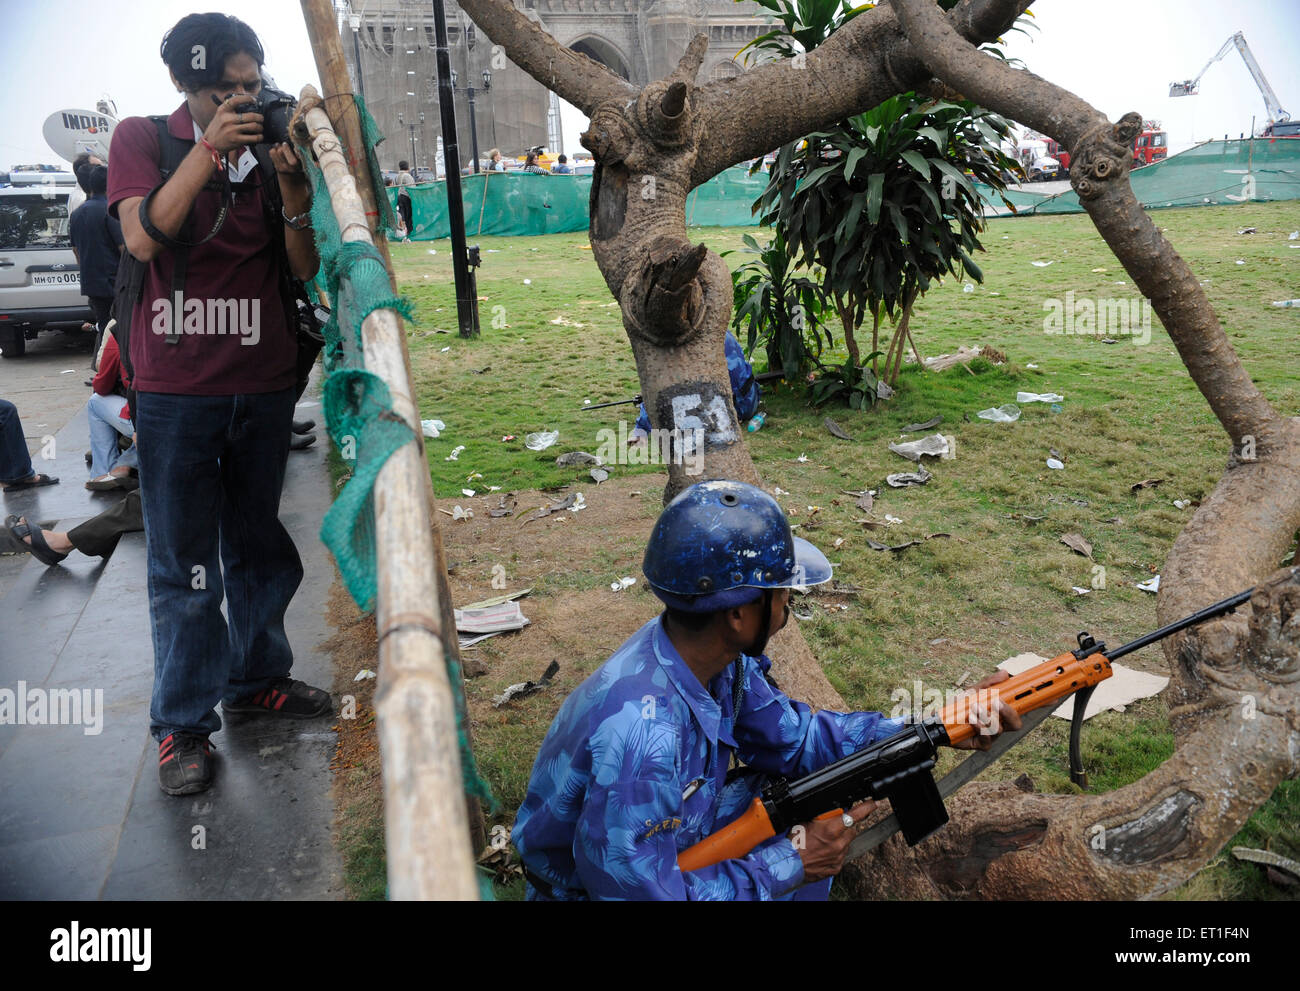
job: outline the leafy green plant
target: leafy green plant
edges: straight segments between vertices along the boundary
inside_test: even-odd
[[[1007,121],[970,103],[952,103],[904,93],[863,114],[780,149],[772,168],[768,188],[754,207],[797,248],[799,264],[819,267],[826,273],[823,288],[842,322],[846,349],[854,368],[860,367],[856,331],[871,314],[873,353],[879,354],[881,315],[895,321],[895,331],[885,356],[884,382],[894,383],[901,367],[913,302],[947,272],[983,280],[970,255],[981,246],[976,235],[983,228],[981,200],[973,182],[982,181],[1000,193],[1018,164],[1001,150],[1011,133]],[[757,0],[780,24],[743,48],[748,61],[762,57],[797,58],[821,45],[838,29],[874,4],[853,5],[847,0]],[[957,0],[939,0],[945,10]],[[1000,49],[988,48],[991,54],[1005,58]]]
[[[972,104],[930,100],[910,92],[895,97],[831,130],[818,132],[779,150],[768,185],[755,207],[762,211],[762,222],[784,230],[802,265],[818,265],[825,273],[823,287],[843,324],[846,349],[855,365],[859,363],[856,332],[869,314],[872,321],[872,351],[879,351],[881,315],[897,320],[893,339],[885,352],[884,382],[894,383],[901,365],[912,307],[917,297],[946,274],[967,274],[978,282],[984,277],[970,255],[982,247],[977,236],[984,226],[977,180],[999,190],[1006,188],[1001,174],[1015,163],[1000,149],[1011,128],[1005,120]]]
[[[734,299],[733,327],[738,337],[745,331],[745,351],[750,355],[761,342],[767,354],[769,370],[782,370],[790,376],[802,375],[808,365],[819,357],[824,346],[835,345],[829,330],[821,321],[825,298],[816,279],[794,275],[795,266],[782,232],[778,229],[763,247],[749,233],[743,236],[745,247],[738,250],[759,256],[739,266],[732,272]]]
[[[860,410],[874,405],[878,398],[879,380],[871,368],[866,367],[866,363],[880,356],[880,351],[870,353],[860,365],[852,358],[847,359],[843,364],[824,368],[822,374],[812,384],[810,391],[810,405],[819,406],[833,399],[843,400],[849,408]]]

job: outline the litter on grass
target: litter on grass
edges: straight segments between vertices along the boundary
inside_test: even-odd
[[[1060,402],[1064,399],[1063,395],[1052,393],[1039,394],[1027,392],[1017,392],[1016,399],[1016,403],[1026,403],[1039,402],[1051,404]]]
[[[358,682],[365,680],[373,679],[377,677],[376,673],[372,670],[363,668],[357,674],[354,678],[354,682]]]
[[[1034,261],[1030,263],[1036,267],[1045,267],[1049,266],[1055,262],[1053,261]]]
[[[942,423],[943,419],[942,415],[937,415],[934,417],[921,423],[914,423],[903,427],[901,432],[905,433],[918,432],[930,429]]]
[[[940,434],[934,434],[920,440],[903,443],[890,442],[888,446],[891,451],[911,461],[919,463],[923,456],[947,458],[949,454],[950,446],[947,438]]]
[[[441,420],[433,419],[421,420],[423,436],[431,438],[439,438],[441,431],[446,430],[446,425]]]
[[[1061,461],[1056,458],[1050,458],[1046,460],[1046,464],[1050,469],[1059,470],[1063,470],[1065,466]]]
[[[892,487],[899,488],[926,484],[933,476],[924,467],[920,467],[916,473],[898,473],[887,475],[886,482]]]
[[[1287,308],[1300,307],[1300,299],[1288,299],[1290,300],[1274,301],[1270,304],[1274,307]]]
[[[585,451],[574,451],[559,456],[556,460],[556,466],[567,467],[585,465],[603,465],[602,459]]]
[[[618,592],[624,590],[635,584],[636,580],[634,577],[624,577],[615,582],[611,583],[611,591]]]
[[[838,438],[846,440],[852,440],[852,437],[834,420],[828,416],[824,420],[824,425],[829,433]]]
[[[977,416],[982,419],[1001,423],[1014,422],[1020,418],[1021,412],[1017,405],[1011,404],[1006,404],[997,408],[989,408],[978,412]]]
[[[1152,578],[1138,584],[1134,587],[1145,592],[1157,593],[1159,589],[1160,579],[1160,575],[1157,575]]]
[[[1070,533],[1060,537],[1060,542],[1064,544],[1076,552],[1089,558],[1092,558],[1092,545],[1078,533]]]
[[[451,452],[452,453],[443,459],[446,461],[457,461],[460,453],[461,453],[466,449],[465,445],[459,445]]]
[[[558,661],[553,660],[548,666],[542,676],[537,682],[529,681],[508,686],[501,694],[493,697],[493,706],[499,708],[514,699],[522,698],[535,693],[547,686],[559,669]]]
[[[558,439],[559,435],[559,431],[541,431],[528,434],[525,437],[525,445],[529,450],[539,451],[543,450],[553,445]]]

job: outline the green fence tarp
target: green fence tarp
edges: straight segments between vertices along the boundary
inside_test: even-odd
[[[1207,142],[1132,173],[1130,181],[1140,202],[1149,208],[1300,199],[1300,139],[1257,139]],[[588,228],[588,207],[592,177],[509,172],[463,176],[461,182],[467,236],[492,235],[516,236],[584,231]],[[749,175],[747,166],[734,166],[689,193],[686,204],[687,226],[750,226],[758,223],[750,208],[766,187],[767,173]],[[411,240],[432,240],[450,237],[444,181],[410,187],[414,230]],[[1083,211],[1073,190],[1050,196],[1023,189],[1002,194],[1016,207],[1017,215],[1074,213]],[[975,184],[991,215],[1006,210],[1001,197],[986,185]],[[386,189],[396,209],[397,187]]]
[[[1245,202],[1267,202],[1300,198],[1300,139],[1256,139],[1207,142],[1131,173],[1130,182],[1139,202],[1146,208],[1217,205]],[[1019,214],[1053,214],[1082,212],[1076,192],[1069,190],[1048,198],[1024,191],[1008,193],[1008,197],[1017,207]],[[981,192],[987,202],[998,208],[1002,205],[984,188]]]
[[[588,228],[591,176],[507,172],[474,174],[460,178],[467,236],[474,237],[482,234],[514,236],[584,231]],[[686,206],[688,226],[740,226],[757,224],[750,208],[766,186],[766,173],[748,177],[746,166],[737,166],[724,172],[689,193]],[[413,228],[412,240],[442,239],[450,236],[445,181],[406,187],[411,195]],[[388,186],[388,197],[396,209],[398,188]]]

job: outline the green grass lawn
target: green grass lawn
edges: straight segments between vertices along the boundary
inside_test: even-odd
[[[1005,365],[977,361],[939,374],[905,365],[897,397],[873,410],[809,409],[802,388],[772,382],[764,389],[768,423],[747,442],[764,481],[790,493],[780,498],[798,532],[819,544],[837,566],[836,577],[863,590],[848,610],[831,613],[808,598],[798,608],[814,615],[801,626],[832,683],[851,706],[887,710],[891,691],[918,678],[941,689],[1025,649],[1051,656],[1070,648],[1082,628],[1115,646],[1155,627],[1155,597],[1133,587],[1156,573],[1191,512],[1172,503],[1206,497],[1224,468],[1230,445],[1153,314],[1148,339],[1045,334],[1046,306],[1072,292],[1076,299],[1138,301],[1138,294],[1085,215],[995,220],[985,233],[982,286],[949,279],[917,304],[911,330],[925,356],[955,351],[959,345],[991,345],[1008,356]],[[630,397],[639,390],[631,348],[583,234],[479,239],[482,338],[462,341],[456,334],[449,241],[392,245],[399,284],[416,304],[419,322],[410,328],[411,360],[421,415],[447,423],[442,437],[428,441],[430,470],[439,497],[500,485],[502,491],[563,485],[586,477],[586,469],[555,467],[558,452],[597,449],[600,430],[636,417],[632,406],[583,413],[582,405]],[[1300,296],[1300,253],[1286,235],[1300,227],[1300,202],[1154,211],[1152,217],[1195,271],[1254,381],[1281,413],[1300,413],[1299,309],[1274,309],[1269,302]],[[1173,752],[1163,701],[1156,697],[1088,722],[1084,747],[1094,790],[1119,787],[1142,776]],[[956,458],[928,465],[935,478],[924,488],[889,490],[883,478],[912,466],[887,448],[902,426],[942,414],[939,431],[956,439]],[[1041,791],[1071,791],[1065,764],[1068,723],[1052,719],[987,777],[1010,778],[1027,771]],[[1234,841],[1297,855],[1300,781],[1285,782]],[[1179,892],[1185,898],[1279,898],[1255,865],[1237,865],[1225,853]],[[1060,412],[1029,403],[1013,425],[982,422],[975,412],[1014,401],[1017,391],[1063,393]],[[507,748],[531,759],[547,726],[539,724],[522,739],[485,727],[475,742],[480,751]],[[866,531],[846,490],[877,489],[874,518],[898,517],[888,531]],[[717,250],[737,248],[750,228],[699,228],[691,236]],[[936,532],[950,533],[896,554],[869,549],[867,537],[894,545]],[[525,433],[559,429],[556,446],[539,454],[523,448]],[[1163,656],[1150,647],[1124,663],[1163,672]],[[1070,531],[1092,543],[1091,561],[1059,542]],[[504,805],[518,806],[522,786],[493,782]],[[837,441],[821,424],[829,412],[853,437]],[[1131,492],[1132,483],[1162,477],[1162,486]],[[1064,471],[1045,465],[1052,448],[1062,455]],[[618,474],[659,469],[620,466]],[[1094,588],[1077,597],[1070,586]]]

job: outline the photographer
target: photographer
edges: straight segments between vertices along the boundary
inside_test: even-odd
[[[213,781],[209,735],[222,725],[215,709],[305,718],[331,712],[329,693],[288,678],[293,656],[284,629],[284,613],[304,574],[297,550],[278,517],[298,377],[295,313],[287,275],[308,281],[319,267],[309,222],[310,186],[289,143],[257,149],[264,141],[262,47],[251,27],[230,15],[189,14],[164,36],[160,54],[184,103],[164,121],[129,117],[116,127],[110,151],[109,205],[122,224],[127,250],[143,267],[138,300],[130,310],[128,368],[133,378],[155,665],[150,732],[160,744],[160,787],[173,796],[204,791]],[[187,150],[174,169],[164,169],[179,141]],[[119,323],[123,280],[119,274]]]

